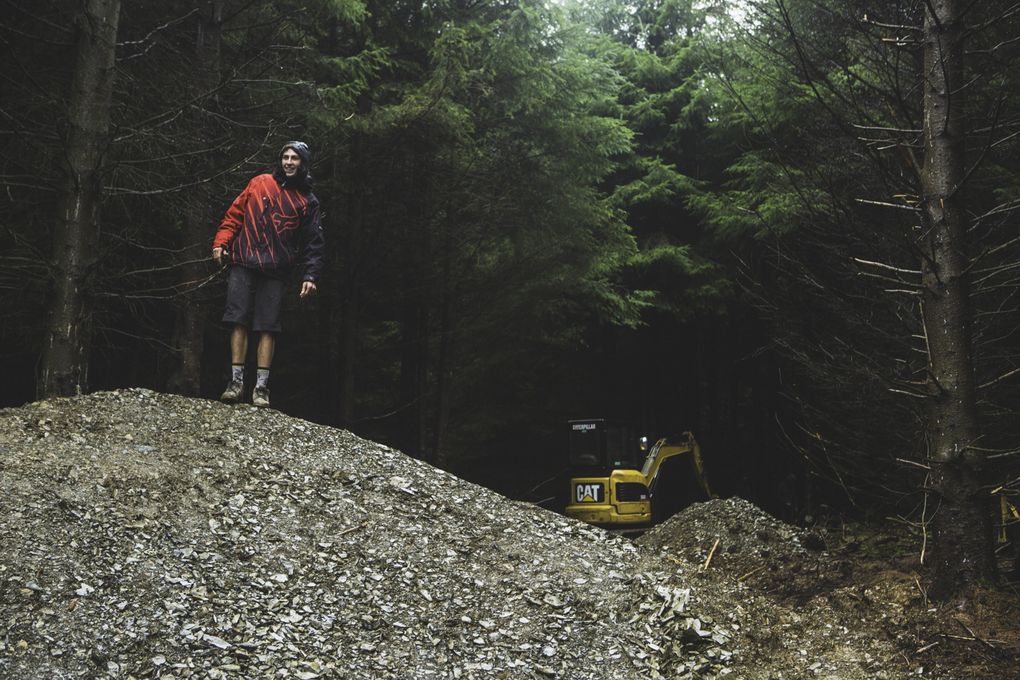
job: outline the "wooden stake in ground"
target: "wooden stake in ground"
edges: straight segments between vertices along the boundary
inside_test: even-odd
[[[715,542],[710,550],[702,568],[705,572],[708,568],[714,555],[720,541],[720,539],[716,538]]]

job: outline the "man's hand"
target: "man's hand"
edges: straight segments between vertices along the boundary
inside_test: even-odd
[[[301,298],[305,298],[310,296],[314,294],[317,289],[316,284],[312,281],[303,281],[299,296]]]
[[[212,251],[212,258],[218,265],[223,266],[225,263],[225,256],[226,254],[224,248],[220,247],[215,247]]]

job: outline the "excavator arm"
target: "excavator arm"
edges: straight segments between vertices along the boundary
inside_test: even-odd
[[[700,447],[698,443],[691,432],[687,431],[683,433],[679,439],[672,441],[668,438],[659,439],[651,448],[645,459],[641,473],[650,492],[654,497],[656,484],[658,480],[664,463],[671,458],[682,455],[691,455],[693,463],[692,467],[696,475],[698,484],[709,499],[717,497],[711,490],[704,468]]]

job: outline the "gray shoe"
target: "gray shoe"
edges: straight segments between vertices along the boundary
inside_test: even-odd
[[[221,401],[229,403],[236,403],[242,400],[243,392],[243,384],[239,382],[230,382],[220,398]]]
[[[268,388],[257,388],[253,391],[253,398],[252,402],[255,407],[270,407],[269,392]]]

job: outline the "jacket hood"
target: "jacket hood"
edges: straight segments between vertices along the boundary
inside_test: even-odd
[[[281,147],[276,164],[273,171],[273,176],[280,185],[284,187],[294,188],[304,191],[311,191],[313,179],[310,171],[311,161],[311,154],[310,149],[304,141],[288,141]],[[295,177],[287,177],[282,168],[281,156],[288,149],[293,150],[302,160]]]

